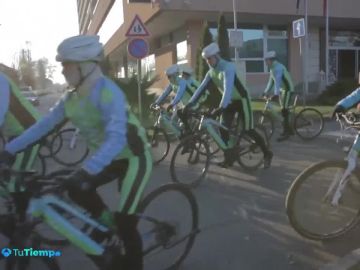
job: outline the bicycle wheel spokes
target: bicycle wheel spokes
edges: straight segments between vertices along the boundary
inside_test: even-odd
[[[305,171],[295,180],[289,191],[287,198],[287,211],[290,222],[296,231],[305,237],[317,240],[332,238],[336,237],[346,232],[357,223],[360,206],[360,198],[357,190],[359,187],[359,179],[355,174],[351,174],[347,184],[343,190],[338,205],[334,204],[334,194],[338,183],[343,175],[347,165],[347,162],[336,162],[325,162],[316,164]],[[337,184],[331,189],[330,187],[333,183]],[[357,189],[352,188],[357,186]]]
[[[138,228],[143,239],[144,267],[145,270],[155,270],[175,269],[185,259],[193,245],[198,229],[198,209],[195,199],[188,189],[181,185],[177,184],[170,184],[161,187],[148,195],[141,204],[139,208],[141,213],[139,221]]]
[[[146,130],[148,141],[150,143],[151,147],[152,155],[154,164],[157,164],[164,160],[167,155],[169,151],[170,145],[167,133],[166,134],[165,130],[157,127],[151,127]]]
[[[173,181],[182,183],[187,185],[193,187],[197,186],[206,176],[210,162],[210,157],[209,148],[206,142],[196,137],[188,137],[179,144],[174,151],[171,162],[170,166],[171,176]]]
[[[300,137],[305,140],[309,140],[319,136],[323,128],[324,123],[323,118],[320,112],[312,108],[307,108],[299,112],[295,119],[294,126],[296,132],[299,136]]]
[[[238,157],[238,163],[245,169],[250,170],[254,170],[256,169],[262,164],[263,160],[263,154],[260,148],[255,142],[252,138],[251,140],[248,136],[242,136],[239,140],[238,146],[239,150]]]

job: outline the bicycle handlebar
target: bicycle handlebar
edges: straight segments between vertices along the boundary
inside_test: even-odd
[[[341,121],[341,120],[345,121],[348,125],[352,127],[360,130],[360,116],[359,114],[351,113],[343,114],[345,113],[337,113],[336,116],[336,121]]]
[[[64,177],[70,174],[75,170],[66,169],[53,172],[47,175],[40,175],[33,171],[19,171],[8,168],[2,167],[4,168],[0,168],[0,175],[5,176],[20,176],[21,183],[25,185],[26,189],[31,191],[35,193],[41,192],[42,188],[52,186],[54,191],[59,190],[64,190],[63,183]]]

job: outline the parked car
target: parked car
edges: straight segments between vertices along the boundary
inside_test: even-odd
[[[39,97],[32,91],[31,87],[25,87],[20,89],[22,90],[22,94],[26,97],[26,99],[29,101],[35,106],[39,106]],[[26,91],[24,88],[27,88]]]

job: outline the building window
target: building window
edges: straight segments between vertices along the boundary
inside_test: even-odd
[[[188,62],[187,59],[187,42],[186,40],[179,43],[178,42],[176,46],[177,52],[177,63],[180,64],[186,64]]]
[[[330,31],[329,43],[331,47],[359,47],[360,45],[360,32],[346,31]]]
[[[275,51],[277,55],[277,59],[283,64],[287,67],[288,65],[288,54],[287,56],[288,48],[288,43],[287,39],[274,39],[268,38],[267,43],[267,47],[268,51]]]
[[[241,61],[245,62],[246,70],[247,73],[260,73],[267,72],[267,69],[264,57],[265,51],[275,50],[278,56],[278,60],[286,66],[288,65],[288,32],[286,26],[265,26],[249,27],[239,27],[237,30],[242,32],[243,36],[243,42],[242,47],[238,49],[238,56]],[[214,41],[216,42],[218,33],[217,32],[217,28],[211,28],[209,29]],[[230,46],[230,55],[233,61],[235,60],[235,49]],[[232,28],[228,28],[228,34],[231,30],[235,30]]]
[[[105,45],[108,41],[124,22],[123,13],[123,4],[122,0],[116,0],[112,6],[105,20],[102,24],[100,30],[99,28],[98,34],[100,37],[100,41]]]
[[[153,54],[150,55],[142,59],[141,63],[142,65],[142,76],[144,76],[148,75],[149,79],[150,78],[156,75],[155,60],[155,55]]]

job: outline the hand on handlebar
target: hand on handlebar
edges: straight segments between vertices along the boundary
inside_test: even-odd
[[[339,105],[335,107],[333,112],[332,115],[332,119],[333,119],[335,118],[337,114],[343,114],[347,111],[346,110],[343,106]]]

